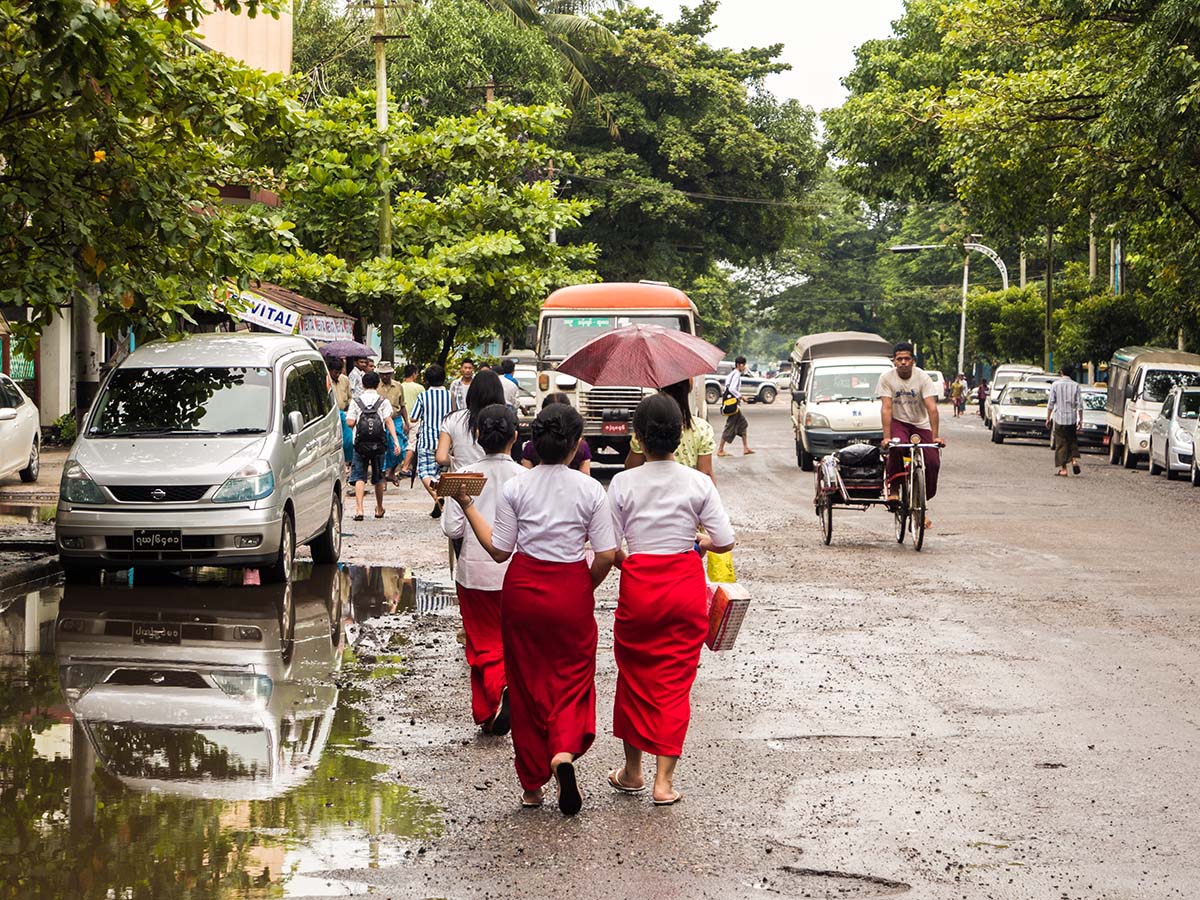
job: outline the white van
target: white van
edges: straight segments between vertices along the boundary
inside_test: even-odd
[[[343,470],[341,425],[325,362],[309,339],[281,334],[197,334],[175,342],[154,341],[139,347],[109,373],[64,464],[56,522],[56,541],[65,576],[71,581],[91,580],[99,570],[134,566],[176,568],[203,565],[258,567],[264,581],[288,581],[298,545],[308,543],[316,563],[334,564],[340,554]]]
[[[1166,397],[1173,387],[1200,387],[1200,355],[1174,350],[1149,347],[1130,347],[1117,350],[1109,364],[1106,421],[1108,428],[1110,463],[1133,469],[1143,457],[1148,459],[1151,429]]]
[[[892,344],[879,336],[861,332],[836,332],[805,336],[796,341],[791,357],[793,368],[791,383],[793,424],[797,462],[803,471],[812,471],[816,460],[851,443],[882,440],[881,404],[874,393],[880,376],[892,368],[891,355]]]

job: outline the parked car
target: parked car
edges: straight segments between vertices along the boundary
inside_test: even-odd
[[[40,416],[38,409],[16,383],[6,376],[0,374],[0,478],[5,478],[17,473],[23,482],[30,483],[35,482],[39,476],[41,443]]]
[[[992,379],[989,384],[990,391],[985,401],[983,419],[985,427],[991,428],[993,419],[992,412],[994,404],[1005,386],[1011,381],[1028,374],[1035,374],[1044,373],[1041,368],[1033,365],[1015,364],[1003,364],[995,369]]]
[[[1049,440],[1050,433],[1046,423],[1050,385],[1043,383],[1019,381],[1009,382],[1001,393],[993,408],[993,420],[990,437],[994,443],[1003,443],[1006,438],[1027,438]]]
[[[742,377],[741,392],[742,399],[749,403],[759,402],[772,404],[778,396],[779,388],[772,379],[754,376],[747,373]],[[719,404],[723,392],[725,379],[734,367],[734,362],[722,361],[715,372],[705,378],[705,399],[707,404],[711,406]]]
[[[1171,388],[1200,386],[1200,355],[1175,350],[1147,347],[1129,347],[1117,350],[1110,362],[1106,414],[1109,438],[1109,461],[1114,465],[1120,463],[1126,468],[1135,468],[1140,460],[1149,453],[1151,426]]]
[[[263,581],[288,581],[298,543],[308,543],[316,563],[336,563],[340,552],[344,469],[340,420],[324,361],[309,339],[277,334],[202,334],[175,342],[148,342],[127,357],[108,375],[64,464],[55,537],[67,579],[91,578],[98,569],[137,566],[180,568],[201,564],[260,568]]]
[[[1151,427],[1148,457],[1150,475],[1156,475],[1165,471],[1168,479],[1175,480],[1183,473],[1191,473],[1194,469],[1194,454],[1193,443],[1200,414],[1200,387],[1176,387],[1171,389]]]
[[[936,398],[938,402],[942,402],[948,399],[948,387],[943,373],[937,370],[927,369],[926,372],[929,376],[937,390]]]
[[[1101,447],[1106,446],[1107,440],[1105,416],[1105,408],[1107,393],[1104,388],[1082,387],[1081,392],[1083,407],[1083,425],[1078,434],[1078,442],[1081,447]]]

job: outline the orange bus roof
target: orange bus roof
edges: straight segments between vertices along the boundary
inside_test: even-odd
[[[694,304],[683,291],[666,285],[639,283],[596,283],[570,286],[558,289],[549,295],[543,305],[543,309],[598,309],[621,308],[654,308],[695,309]]]

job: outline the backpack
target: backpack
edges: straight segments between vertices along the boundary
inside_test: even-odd
[[[367,407],[359,397],[355,401],[359,411],[354,431],[354,449],[362,457],[373,457],[385,453],[387,447],[384,422],[378,411],[382,398],[376,401],[373,406]]]

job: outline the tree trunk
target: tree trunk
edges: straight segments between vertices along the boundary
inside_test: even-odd
[[[379,313],[379,321],[381,348],[381,359],[388,362],[395,363],[395,337],[394,318],[395,310],[391,303],[385,301],[381,305]]]

